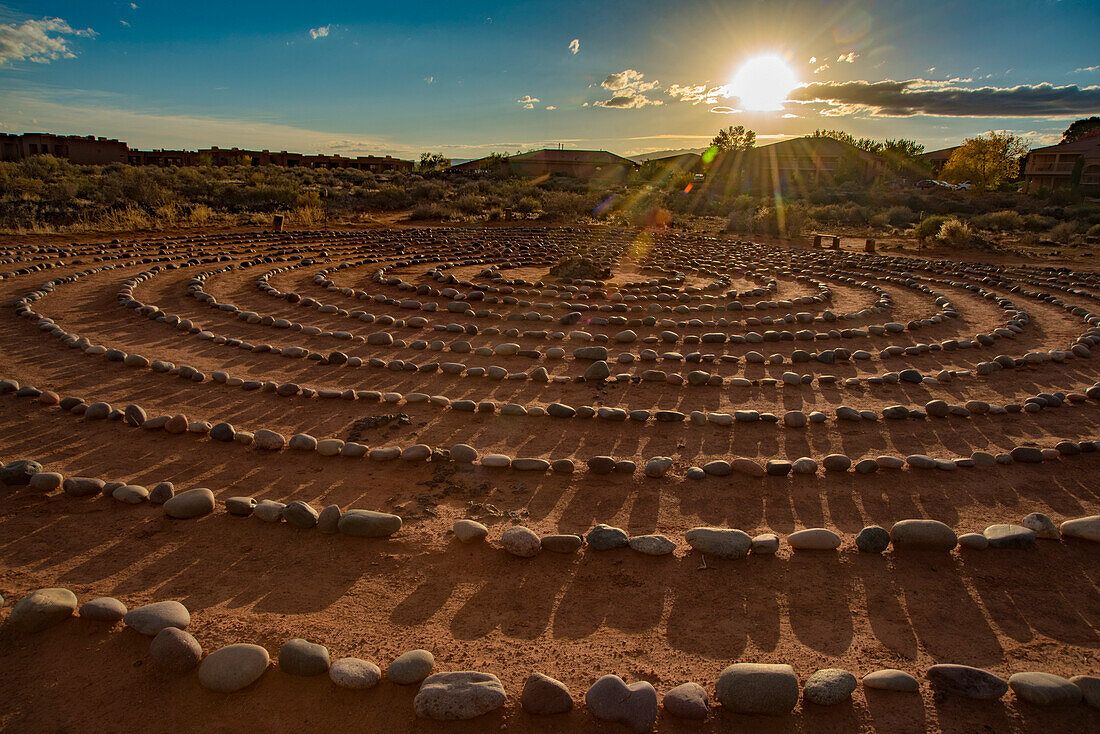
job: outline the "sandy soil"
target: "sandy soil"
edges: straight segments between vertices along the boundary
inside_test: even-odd
[[[400,411],[409,421],[362,432],[371,446],[470,443],[484,453],[560,458],[673,456],[677,468],[669,478],[517,473],[451,465],[383,464],[287,452],[269,455],[238,445],[81,419],[12,395],[0,396],[0,460],[34,457],[52,471],[150,485],[169,479],[180,489],[206,485],[221,499],[237,495],[391,511],[407,519],[397,537],[377,542],[214,514],[195,521],[171,521],[158,507],[6,489],[0,495],[0,623],[15,600],[38,587],[67,586],[81,598],[116,596],[129,605],[178,598],[192,613],[191,631],[208,652],[235,641],[262,644],[273,654],[292,636],[322,642],[335,658],[354,654],[384,666],[405,650],[425,646],[436,655],[437,670],[479,670],[498,674],[510,696],[506,708],[474,722],[441,724],[414,718],[411,689],[384,682],[368,692],[354,692],[273,670],[242,693],[221,696],[200,688],[196,676],[164,674],[148,659],[148,639],[120,625],[109,629],[76,618],[37,635],[0,634],[0,729],[15,732],[307,731],[320,727],[399,731],[626,731],[594,720],[584,709],[544,720],[524,715],[517,702],[527,674],[540,671],[568,683],[576,700],[603,673],[652,682],[660,693],[691,679],[711,691],[722,668],[735,661],[789,662],[803,681],[819,667],[844,667],[859,676],[885,666],[917,674],[936,661],[978,665],[1004,676],[1023,670],[1100,675],[1100,549],[1084,542],[1039,542],[1035,550],[863,555],[853,549],[860,528],[917,516],[943,520],[962,534],[1043,511],[1056,521],[1100,512],[1100,454],[1070,457],[1053,464],[970,471],[687,481],[682,469],[715,458],[929,453],[945,457],[1100,436],[1100,414],[1092,401],[1030,415],[848,425],[833,421],[798,432],[771,425],[616,424],[457,413],[428,407],[281,397],[126,368],[66,347],[13,313],[12,300],[47,279],[84,269],[68,260],[54,270],[0,280],[0,375],[58,393],[236,425],[347,439],[357,418]],[[136,265],[81,278],[36,303],[36,310],[97,343],[198,368],[322,387],[393,390],[541,406],[553,402],[691,411],[880,409],[891,404],[921,405],[928,400],[1012,402],[1041,391],[1085,389],[1097,379],[1090,359],[1016,370],[940,386],[689,388],[647,383],[612,386],[541,384],[321,365],[214,345],[138,316],[117,304],[118,285],[147,266]],[[919,697],[857,690],[850,705],[826,708],[803,703],[788,718],[741,717],[717,710],[700,726],[659,717],[658,731],[920,732],[1088,731],[1100,729],[1100,713],[1082,706],[1045,711],[1008,696],[994,704],[935,697],[925,685]],[[184,287],[194,268],[162,273],[135,288],[135,296],[228,337],[426,362],[429,353],[306,336],[245,323],[188,298]],[[495,542],[504,528],[519,522],[541,533],[583,532],[601,521],[637,534],[662,532],[683,546],[672,556],[654,560],[628,550],[520,559],[505,554]],[[829,526],[844,537],[840,553],[793,553],[785,544],[776,557],[701,563],[682,541],[684,531],[705,524],[784,534],[806,527]],[[255,290],[261,267],[215,275],[204,286],[222,302],[328,329],[366,335],[383,328],[289,304]],[[1011,352],[1067,347],[1083,329],[1081,322],[1055,306],[1013,295],[1034,318]],[[965,338],[1003,323],[1001,309],[961,288],[943,287],[962,317],[917,333],[919,339]],[[953,352],[847,365],[799,364],[802,373],[866,376],[912,364],[923,372],[968,368],[989,355]],[[279,274],[271,284],[350,309],[393,312],[313,285],[317,265]],[[577,363],[454,354],[467,364],[579,374]],[[884,283],[896,300],[889,318],[903,322],[936,312],[927,295]],[[464,516],[489,525],[491,544],[471,548],[455,542],[449,527]],[[858,310],[875,299],[865,289],[834,283],[834,311]],[[726,376],[777,376],[791,366],[740,365],[705,366]],[[333,274],[339,285],[381,292],[364,265]],[[4,250],[96,240],[26,236],[0,242]],[[545,350],[549,341],[477,335],[474,347],[510,341]],[[687,374],[692,365],[636,362],[621,371],[655,368]],[[788,278],[779,283],[780,299],[806,291]],[[753,345],[720,345],[724,353],[744,355]],[[906,333],[871,344],[914,344]],[[415,283],[430,266],[397,272]],[[801,344],[765,344],[786,355]]]

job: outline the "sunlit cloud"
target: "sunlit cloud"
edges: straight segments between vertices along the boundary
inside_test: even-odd
[[[1079,67],[1075,69],[1070,73],[1092,73],[1100,71],[1100,65],[1096,65],[1092,66],[1084,67]]]
[[[896,117],[920,115],[955,117],[1043,117],[1088,114],[1100,107],[1100,86],[1055,86],[1048,83],[1001,88],[988,86],[975,89],[953,86],[963,80],[936,81],[914,79],[902,81],[886,81],[814,82],[795,89],[788,97],[791,102],[806,104],[817,103],[827,105],[820,113],[827,116],[845,116],[857,114]]]
[[[824,64],[814,69],[813,74],[818,74],[827,70],[832,67],[828,64]]]
[[[649,98],[644,93],[655,88],[660,84],[658,80],[646,81],[643,73],[633,69],[627,69],[620,72],[610,74],[600,83],[601,87],[614,93],[610,99],[593,102],[593,106],[622,109],[635,109],[644,107],[662,105],[662,101]]]
[[[839,55],[835,63],[854,63],[855,59],[861,55],[854,52],[848,52],[850,53]]]
[[[545,107],[546,110],[550,110],[550,111],[558,109],[556,108],[558,107],[551,105],[549,105]]]
[[[516,100],[525,109],[534,109],[534,104],[540,101],[538,98],[533,97],[529,95],[524,95],[524,96]]]
[[[569,43],[568,48],[571,53],[575,55],[579,52],[580,44],[579,39],[574,39]]]
[[[742,112],[741,110],[726,106],[717,106],[708,110],[712,113],[721,114],[738,114]]]
[[[43,64],[60,59],[75,58],[76,54],[70,47],[70,42],[73,37],[95,38],[96,32],[90,28],[81,30],[72,28],[66,21],[60,18],[27,19],[21,23],[0,24],[0,66],[10,62],[23,61]]]
[[[310,29],[309,32],[310,37],[315,40],[318,39],[328,37],[330,33],[331,25],[326,25]]]
[[[728,86],[710,86],[709,84],[687,85],[672,84],[666,90],[667,94],[681,101],[693,104],[715,104],[718,100],[729,96]]]

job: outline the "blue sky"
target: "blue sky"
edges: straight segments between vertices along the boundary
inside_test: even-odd
[[[1025,134],[1037,144],[1053,143],[1072,119],[1100,112],[1100,4],[1094,0],[967,2],[868,0],[845,2],[679,0],[675,2],[416,2],[110,2],[41,0],[0,4],[0,131],[45,131],[118,137],[137,147],[239,146],[312,152],[389,153],[409,158],[431,149],[458,158],[551,145],[604,149],[626,154],[704,145],[719,127],[739,123],[756,130],[762,143],[823,128],[844,129],[858,136],[914,138],[933,150],[994,128]],[[742,63],[765,54],[780,58],[799,83],[777,110],[750,111],[730,85]]]

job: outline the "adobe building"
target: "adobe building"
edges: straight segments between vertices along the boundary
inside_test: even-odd
[[[67,136],[44,133],[26,133],[22,134],[0,134],[0,161],[20,161],[35,155],[47,154],[66,159],[80,165],[105,165],[113,163],[128,163],[128,146],[118,140],[92,136]]]
[[[1054,190],[1061,189],[1074,189],[1093,194],[1100,193],[1100,130],[1078,140],[1033,150],[1029,154],[1024,172],[1026,193],[1033,194],[1042,189]]]
[[[581,180],[605,183],[619,183],[639,167],[637,163],[621,156],[605,151],[542,149],[501,158],[489,157],[469,161],[447,169],[456,172],[474,173],[487,170],[490,164],[496,165],[498,161],[502,174],[528,178],[559,176],[571,177]]]
[[[929,166],[931,178],[936,179],[952,155],[960,146],[954,146],[924,153],[918,158]]]
[[[742,151],[734,151],[721,154],[711,163],[708,174],[708,186],[721,188],[727,194],[736,190],[764,193],[796,193],[823,185],[851,181],[867,184],[882,178],[887,173],[887,161],[880,156],[833,138],[807,136],[774,143]]]
[[[274,153],[267,150],[227,149],[213,147],[196,151],[159,149],[144,151],[129,148],[126,143],[106,138],[55,135],[42,133],[0,134],[0,153],[3,161],[19,161],[36,155],[49,154],[82,165],[101,165],[116,163],[165,167],[210,165],[217,166],[241,165],[322,168],[352,168],[375,173],[408,172],[413,171],[413,162],[386,156],[361,156],[353,158],[335,155],[307,155],[282,151]]]

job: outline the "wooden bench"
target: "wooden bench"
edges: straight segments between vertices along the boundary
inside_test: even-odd
[[[828,234],[816,234],[813,235],[813,249],[821,249],[822,245],[823,239],[831,239],[831,244],[829,249],[836,250],[840,250],[840,236]]]

